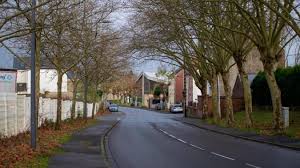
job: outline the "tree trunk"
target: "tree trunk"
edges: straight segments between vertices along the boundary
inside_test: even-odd
[[[232,125],[234,121],[233,109],[232,98],[232,89],[229,83],[229,72],[224,72],[221,74],[222,76],[224,86],[225,96],[225,105],[224,109],[226,116],[226,121],[228,125]]]
[[[220,120],[221,116],[218,110],[218,94],[217,79],[218,81],[216,74],[210,81],[211,86],[212,90],[212,110],[213,114],[214,122],[218,122]]]
[[[39,106],[40,90],[40,78],[41,56],[41,47],[42,43],[41,31],[37,31],[36,34],[36,46],[35,63],[35,69],[36,67],[35,76],[35,90],[36,98],[35,96],[36,102],[36,118],[37,122],[35,123],[38,123],[39,111]]]
[[[276,80],[274,72],[275,68],[275,64],[279,61],[276,60],[275,54],[273,54],[275,50],[271,48],[265,48],[262,47],[258,48],[260,52],[264,68],[266,78],[270,92],[272,101],[273,113],[273,128],[278,131],[283,129],[283,125],[282,121],[281,110],[282,105],[281,98],[281,92]]]
[[[283,125],[282,121],[281,110],[282,105],[281,102],[281,92],[279,87],[276,81],[275,75],[273,71],[273,68],[268,68],[271,67],[267,65],[263,66],[265,67],[266,78],[270,91],[272,100],[273,112],[273,126],[275,130],[279,130],[283,129]]]
[[[83,118],[86,119],[87,119],[87,109],[88,111],[87,107],[87,103],[88,99],[87,101],[88,87],[88,81],[87,77],[83,78],[85,79],[84,84],[84,105]],[[86,73],[85,75],[87,75]]]
[[[202,96],[202,106],[201,104],[202,119],[205,119],[207,117],[208,107],[208,102],[207,87],[207,81],[205,79],[201,78],[202,79],[197,79],[195,82],[197,87],[201,90]]]
[[[95,113],[95,106],[96,102],[94,100],[92,110],[92,119],[94,119]]]
[[[71,114],[71,118],[72,120],[75,119],[76,104],[77,96],[76,98],[77,92],[78,81],[74,81],[76,82],[73,82],[73,92],[72,105]]]
[[[207,81],[205,80],[203,81],[202,82],[203,87],[202,90],[202,109],[203,117],[202,115],[203,119],[204,119],[208,117],[208,101],[207,86]]]
[[[184,70],[183,81],[184,85],[183,83],[183,103],[182,107],[183,105],[183,109],[184,117],[186,118],[188,117],[187,112],[187,76],[188,78],[186,70]]]
[[[93,102],[92,113],[92,117],[94,120],[95,112],[95,107],[97,96],[97,86],[96,84],[95,91],[95,92],[93,96],[95,96],[93,98]]]
[[[63,74],[62,72],[58,70],[57,73],[58,73],[57,75],[58,79],[57,84],[57,117],[55,126],[55,130],[59,130],[60,128],[61,121],[62,107],[62,80]]]
[[[248,76],[244,68],[244,65],[242,61],[236,61],[237,63],[237,65],[241,79],[241,80],[243,87],[243,91],[245,106],[246,125],[247,128],[251,128],[253,126],[252,111],[252,95],[248,78]]]

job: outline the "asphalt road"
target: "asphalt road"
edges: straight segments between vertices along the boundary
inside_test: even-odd
[[[182,117],[182,114],[164,114],[145,110],[126,108],[120,108],[120,111],[125,112],[126,116],[112,131],[109,136],[108,143],[110,152],[115,162],[114,167],[123,168],[252,168],[300,168],[300,152],[269,145],[239,139],[224,135],[219,134],[204,130],[175,121],[171,118]]]

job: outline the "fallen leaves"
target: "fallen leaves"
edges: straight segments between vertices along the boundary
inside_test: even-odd
[[[30,147],[30,132],[23,133],[13,137],[8,138],[0,139],[0,168],[25,167],[35,158],[43,156],[50,156],[55,153],[55,149],[59,148],[72,134],[72,133],[90,125],[96,121],[89,118],[87,121],[80,118],[75,120],[70,120],[64,121],[61,125],[61,130],[54,130],[54,124],[50,122],[46,122],[42,127],[38,129],[38,145],[37,150],[33,151]]]

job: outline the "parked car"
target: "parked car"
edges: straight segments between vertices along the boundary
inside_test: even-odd
[[[183,111],[182,105],[180,104],[175,104],[170,107],[170,112],[173,113],[182,113]]]
[[[117,104],[110,104],[108,108],[110,112],[118,112],[118,108],[119,108]]]

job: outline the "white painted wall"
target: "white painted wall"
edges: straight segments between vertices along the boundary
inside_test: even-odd
[[[175,79],[173,79],[170,81],[170,85],[168,87],[168,107],[169,109],[171,105],[174,104],[175,104]]]
[[[53,69],[42,69],[40,73],[40,91],[41,93],[45,93],[46,91],[51,92],[57,92],[57,71]],[[31,86],[31,71],[29,70],[18,70],[17,77],[17,83],[27,83],[27,90],[26,94],[30,94]],[[67,74],[63,75],[62,86],[62,92],[67,92]]]
[[[198,102],[198,96],[201,96],[202,94],[200,89],[196,86],[195,81],[193,78],[193,102]]]

